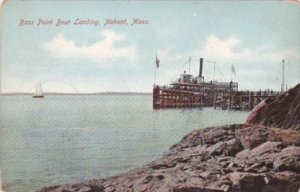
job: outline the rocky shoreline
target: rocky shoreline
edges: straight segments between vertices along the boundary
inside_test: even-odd
[[[119,175],[110,178],[86,181],[78,184],[69,184],[44,188],[38,191],[40,192],[111,192],[115,191],[130,192],[154,191],[171,192],[281,192],[285,191],[292,192],[298,192],[300,184],[300,83],[279,97],[261,102],[250,114],[245,124],[239,125],[228,125],[203,129],[194,131],[187,135],[177,144],[171,147],[167,154],[159,159],[141,167]]]

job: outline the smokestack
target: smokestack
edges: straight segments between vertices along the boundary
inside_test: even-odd
[[[203,65],[203,58],[200,58],[200,62],[199,71],[199,77],[202,77]]]

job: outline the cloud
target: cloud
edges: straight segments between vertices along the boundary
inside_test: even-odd
[[[136,55],[136,50],[134,45],[124,46],[122,47],[114,45],[118,42],[125,41],[127,37],[126,35],[117,33],[109,30],[106,30],[101,33],[101,35],[103,38],[102,40],[94,43],[88,46],[78,46],[75,42],[71,40],[67,40],[64,36],[60,34],[55,36],[53,40],[44,44],[44,48],[51,53],[54,57],[61,58],[78,58],[87,59],[100,64],[105,65],[109,64],[109,60],[113,59],[117,59],[124,58],[130,60],[134,59]]]
[[[253,57],[253,52],[249,51],[250,50],[246,49],[237,50],[237,47],[241,44],[239,39],[235,38],[236,37],[231,37],[227,39],[220,39],[219,37],[213,36],[209,36],[211,37],[208,37],[207,41],[204,47],[199,51],[201,56],[206,57],[211,57],[229,60],[245,60],[250,58]]]
[[[250,61],[256,61],[258,60],[263,61],[267,61],[273,63],[281,60],[287,58],[299,59],[299,55],[294,49],[288,48],[284,48],[286,49],[276,47],[276,45],[267,44],[263,44],[258,47],[254,49],[250,49],[245,46],[239,39],[233,36],[226,39],[222,39],[216,36],[208,37],[206,42],[202,49],[198,50],[193,53],[194,54],[200,55],[205,58],[212,58],[216,59],[220,61],[226,61],[235,62],[246,63]]]
[[[223,79],[230,80],[231,76],[231,72],[230,67],[232,64],[236,67],[237,77],[235,80],[238,80],[242,89],[265,89],[269,88],[276,89],[280,86],[281,82],[282,64],[282,60],[285,59],[286,63],[286,67],[285,71],[286,75],[286,82],[293,86],[296,78],[299,82],[299,64],[300,58],[296,48],[291,48],[279,47],[274,44],[264,44],[252,49],[248,48],[241,40],[235,37],[231,37],[224,39],[222,39],[216,36],[209,36],[203,48],[197,51],[199,54],[205,58],[213,58],[217,63],[219,70],[223,75]],[[210,67],[209,73],[213,73],[213,67]]]
[[[291,3],[289,4],[300,5],[300,0],[288,0],[285,2]]]
[[[299,52],[299,47],[282,47],[278,44],[274,43],[270,44],[263,44],[256,47],[249,47],[237,37],[233,36],[225,38],[222,38],[212,35],[207,37],[202,46],[185,52],[176,52],[170,49],[165,49],[158,52],[161,62],[160,74],[158,75],[159,83],[164,84],[174,79],[184,70],[188,70],[188,59],[191,55],[193,59],[191,66],[191,73],[197,76],[199,64],[199,57],[203,57],[205,61],[204,66],[204,75],[206,80],[209,81],[213,79],[220,81],[229,81],[232,79],[239,82],[239,86],[242,90],[246,89],[255,90],[271,88],[274,89],[280,89],[282,69],[282,60],[285,59],[285,80],[289,86],[295,85],[295,82],[299,82],[300,57]],[[231,74],[231,67],[232,63],[235,66],[236,76]],[[214,60],[216,63],[215,77],[213,64]],[[174,78],[171,74],[177,74]],[[177,73],[173,69],[177,68]]]

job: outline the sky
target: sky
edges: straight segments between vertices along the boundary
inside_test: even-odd
[[[285,82],[290,88],[300,82],[300,1],[156,1],[66,1],[50,1],[34,0],[22,1],[12,0],[6,2],[1,11],[0,22],[0,51],[1,93],[20,92],[34,92],[37,83],[41,81],[43,92],[79,93],[108,92],[151,92],[155,80],[158,85],[168,84],[185,70],[194,75],[198,74],[200,57],[204,57],[204,77],[206,81],[214,80],[224,82],[232,80],[239,82],[239,90],[263,90],[267,89],[280,90],[282,79],[282,60],[285,60]],[[127,25],[103,25],[107,19],[127,20]],[[90,20],[99,21],[100,25],[88,24],[73,24],[77,19],[84,21]],[[56,26],[58,19],[66,21],[70,20],[69,24]],[[133,19],[138,19],[148,23],[131,25]],[[160,62],[159,68],[155,70],[155,62],[156,54]],[[40,18],[45,23],[52,20],[51,24],[38,25]],[[22,20],[29,24],[19,26]],[[192,58],[189,66],[189,56]],[[231,72],[234,66],[235,73]]]

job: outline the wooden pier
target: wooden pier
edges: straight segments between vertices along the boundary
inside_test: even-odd
[[[176,89],[176,86],[172,88],[155,86],[153,89],[153,109],[168,108],[179,108],[204,107],[214,107],[214,109],[231,110],[252,110],[254,106],[263,100],[267,98],[271,98],[276,96],[280,94],[280,92],[270,91],[237,91],[231,88],[229,89],[223,89],[212,87],[208,90],[209,85],[195,86],[181,84],[180,87],[182,89]]]
[[[226,110],[224,109],[235,110],[252,110],[254,107],[256,105],[265,99],[274,97],[279,95],[280,93],[281,92],[269,91],[239,91],[237,92],[233,92],[229,94],[219,94],[214,96],[214,106],[213,104],[214,109],[221,109]]]

